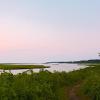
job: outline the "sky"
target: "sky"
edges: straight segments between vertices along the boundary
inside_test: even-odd
[[[51,61],[66,61],[75,60],[90,59],[94,59],[99,58],[98,54],[100,51],[100,0],[0,0],[0,62],[3,63],[37,63]]]

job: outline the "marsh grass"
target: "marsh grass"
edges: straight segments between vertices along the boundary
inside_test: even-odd
[[[1,64],[0,67],[0,69],[7,70],[20,69],[31,69],[44,68],[49,68],[47,66],[41,65],[19,65],[7,64]]]

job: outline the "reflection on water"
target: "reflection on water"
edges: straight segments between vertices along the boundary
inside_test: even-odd
[[[40,65],[50,66],[50,68],[44,68],[44,70],[47,70],[51,72],[57,71],[62,72],[63,71],[70,72],[71,71],[80,69],[88,67],[86,65],[72,64],[56,64],[52,63],[54,64],[50,63],[52,64],[42,64]],[[21,72],[25,72],[30,69],[19,69],[17,70],[11,70],[10,72],[14,74],[23,73]],[[35,72],[38,72],[42,69],[31,69]],[[3,72],[3,70],[0,70],[0,72]],[[9,70],[6,70],[6,72],[9,72]],[[38,63],[38,65],[39,65],[39,64]]]

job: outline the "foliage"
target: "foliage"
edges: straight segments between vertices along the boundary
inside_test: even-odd
[[[100,100],[100,65],[96,64],[98,65],[92,65],[95,66],[95,68],[94,66],[90,72],[90,75],[85,79],[83,84],[81,88],[81,90],[83,93],[91,98],[91,100]]]
[[[38,73],[34,73],[33,71],[29,71],[32,73],[30,74],[25,73],[14,75],[11,73],[5,73],[7,72],[1,73],[0,78],[0,100],[64,100],[65,98],[62,93],[65,93],[61,91],[65,90],[64,89],[64,87],[70,87],[74,85],[79,82],[83,82],[80,91],[84,93],[86,95],[91,97],[91,100],[100,100],[100,77],[99,79],[100,73],[100,66],[98,65],[96,66],[95,64],[95,67],[89,67],[84,69],[80,69],[80,70],[67,73],[65,72],[56,72],[52,73],[48,71],[44,71],[42,70]]]
[[[19,75],[14,75],[10,73],[1,73],[0,78],[0,100],[61,100],[59,95],[58,91],[65,86],[69,86],[82,79],[83,79],[84,75],[79,77],[76,76],[79,76],[80,72],[78,71],[77,73],[75,72],[68,73],[64,72],[58,72],[52,73],[48,71],[41,71],[38,73],[34,73],[32,70],[30,75],[26,74],[28,73],[17,74]]]

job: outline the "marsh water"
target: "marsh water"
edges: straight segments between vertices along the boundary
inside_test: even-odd
[[[69,72],[74,70],[82,69],[88,67],[86,65],[82,65],[82,64],[67,64],[67,63],[63,63],[63,64],[62,63],[60,64],[60,63],[50,63],[50,64],[38,64],[38,65],[45,65],[45,66],[49,66],[50,68],[43,68],[43,70],[47,70],[51,72],[55,72],[55,71],[62,72],[62,71]],[[10,71],[12,74],[18,74],[19,73],[27,72],[27,73],[29,72],[29,69],[17,69],[17,70],[10,70]],[[34,72],[39,72],[41,69],[38,68],[37,69],[32,69]],[[6,70],[6,72],[9,72],[9,70]],[[32,65],[32,64],[27,64],[27,65]],[[0,70],[1,72],[3,72],[3,70]],[[26,65],[26,64],[23,64],[23,65]],[[34,65],[34,64],[33,65]]]

